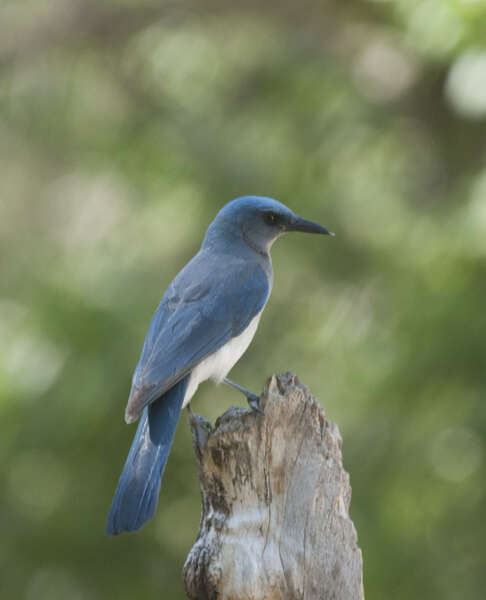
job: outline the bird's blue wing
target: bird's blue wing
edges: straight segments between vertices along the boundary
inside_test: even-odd
[[[261,266],[252,261],[225,257],[224,261],[199,253],[177,276],[165,294],[153,318],[145,341],[140,360],[135,371],[125,417],[128,422],[133,422],[144,408],[169,389],[205,358],[214,353],[232,338],[243,332],[255,316],[261,312],[268,298],[270,290],[268,278]]]

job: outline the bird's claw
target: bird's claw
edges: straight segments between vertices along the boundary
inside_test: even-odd
[[[259,413],[263,415],[265,415],[265,413],[261,407],[260,406],[260,397],[255,394],[247,395],[247,400],[250,407],[253,411]]]
[[[212,432],[212,427],[209,421],[208,421],[201,416],[193,412],[190,403],[187,406],[187,410],[188,414],[190,427],[193,433],[193,437],[195,444],[198,449],[205,446]]]
[[[224,378],[223,382],[244,394],[246,398],[251,409],[255,412],[257,412],[263,415],[266,413],[260,408],[260,397],[257,395],[232,381],[227,378]]]

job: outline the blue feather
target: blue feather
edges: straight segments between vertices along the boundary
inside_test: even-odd
[[[273,242],[286,231],[301,231],[329,235],[328,229],[299,217],[281,203],[269,198],[250,196],[234,200],[222,208],[208,229],[199,252],[177,275],[165,293],[152,319],[134,375],[125,415],[126,422],[134,422],[141,414],[140,422],[118,485],[107,522],[107,532],[112,534],[139,529],[155,513],[161,481],[191,374],[202,363],[243,333],[264,308],[273,286],[273,271],[269,251]],[[203,371],[205,377],[220,379],[222,374],[217,370],[212,373]],[[234,363],[230,356],[226,358],[228,371]]]
[[[134,422],[144,407],[163,394],[202,361],[244,331],[255,316],[261,312],[270,294],[271,280],[260,263],[245,255],[252,252],[245,246],[239,249],[239,256],[217,253],[213,247],[211,253],[204,247],[177,276],[167,290],[150,324],[140,359],[135,371],[126,412],[126,422]]]
[[[138,530],[144,523],[152,518],[157,506],[162,477],[177,426],[189,377],[188,375],[160,398],[144,409],[122,473],[117,487],[107,521],[107,533],[111,535]]]

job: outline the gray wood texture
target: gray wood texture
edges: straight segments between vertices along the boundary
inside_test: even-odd
[[[198,466],[202,499],[202,514],[199,535],[186,560],[184,574],[186,593],[191,600],[332,600],[360,600],[364,598],[362,579],[362,557],[355,529],[349,515],[351,492],[349,477],[342,465],[342,440],[337,426],[327,419],[324,411],[294,374],[286,373],[269,378],[262,395],[261,405],[265,412],[264,416],[245,409],[232,407],[217,420],[214,428],[198,415],[191,415],[190,420]]]

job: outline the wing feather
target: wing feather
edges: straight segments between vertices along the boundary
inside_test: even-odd
[[[244,331],[251,321],[263,308],[268,298],[270,289],[267,276],[261,266],[253,262],[234,258],[223,261],[199,254],[182,270],[169,287],[154,315],[146,337],[140,360],[135,371],[125,417],[128,423],[136,420],[143,408],[159,397],[179,381],[201,361],[215,352],[231,339]]]

